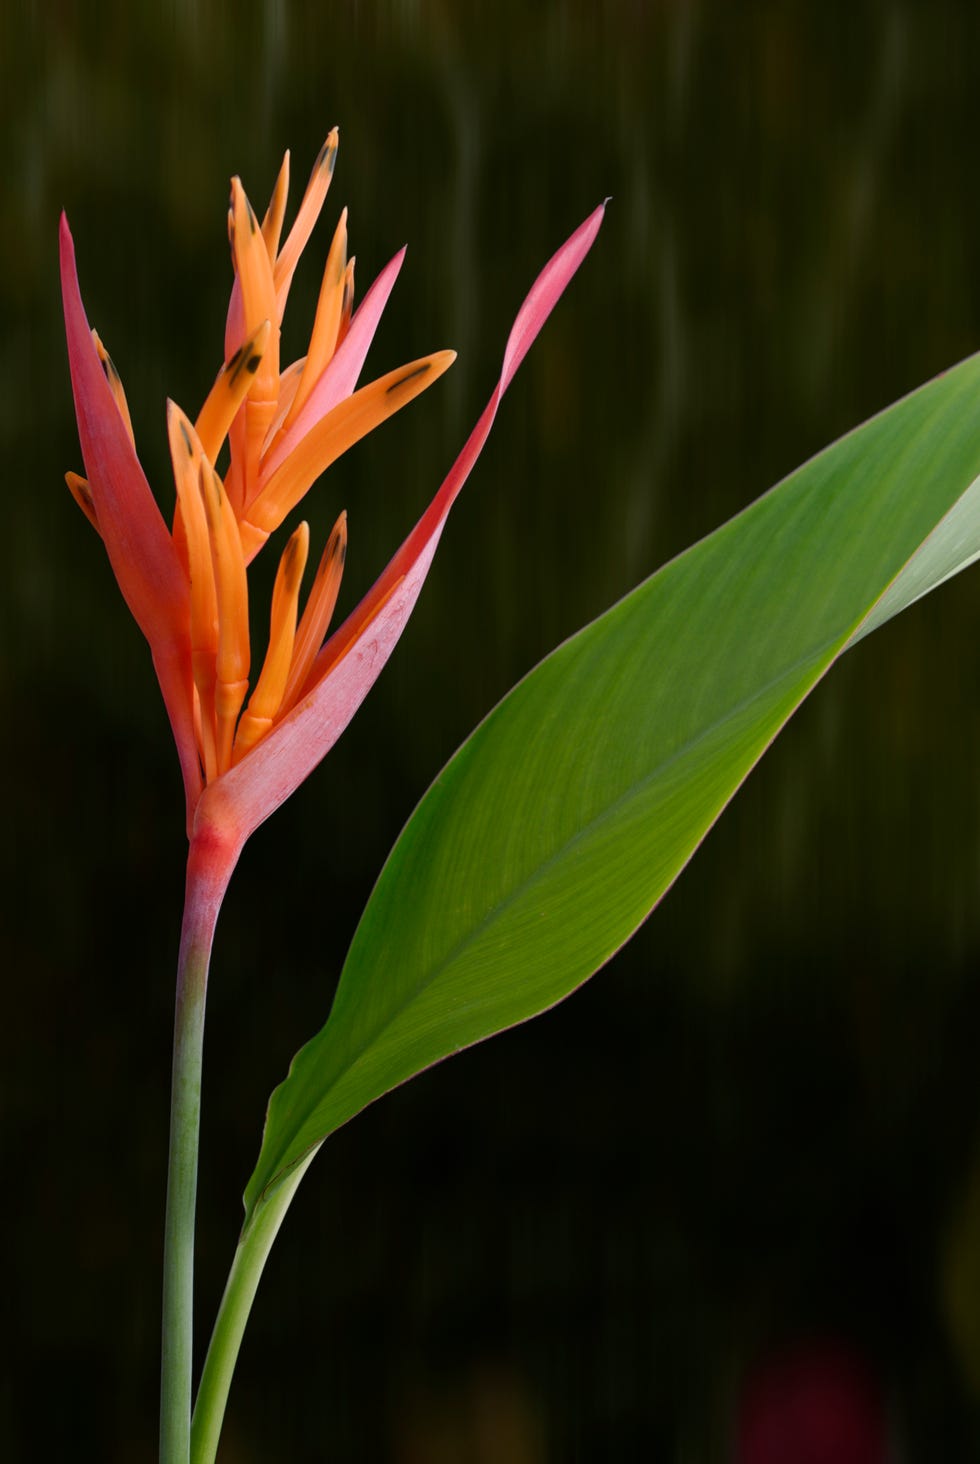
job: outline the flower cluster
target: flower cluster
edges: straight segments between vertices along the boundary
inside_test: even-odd
[[[285,545],[274,586],[268,651],[246,707],[250,670],[247,566],[324,470],[350,446],[436,380],[455,358],[445,351],[413,362],[357,390],[352,390],[403,255],[395,256],[353,321],[354,259],[347,259],[347,213],[343,211],[328,252],[309,349],[302,359],[280,369],[280,328],[295,269],[325,200],[336,162],[338,138],[335,128],[319,153],[293,226],[281,243],[289,179],[288,152],[261,227],[237,177],[232,183],[228,222],[234,281],[225,334],[226,360],[194,423],[172,402],[168,403],[168,430],[178,500],[171,539],[188,592],[187,623],[194,738],[203,779],[209,784],[241,760],[314,687],[328,666],[318,658],[335,605],[346,551],[346,516],[342,514],[327,542],[301,617],[298,612],[300,590],[309,550],[309,527],[302,522]],[[92,340],[120,418],[135,451],[130,415],[120,377],[96,333]],[[67,484],[93,526],[100,529],[96,497],[88,480],[69,472]],[[230,461],[222,479],[215,466],[227,439]]]
[[[333,174],[338,140],[335,128],[320,151],[292,227],[282,241],[289,177],[288,153],[261,225],[236,177],[232,183],[228,222],[234,280],[226,322],[224,364],[195,421],[169,402],[168,432],[177,496],[173,525],[167,528],[138,461],[128,406],[118,373],[84,314],[67,220],[62,219],[61,266],[69,361],[86,477],[66,475],[73,496],[104,541],[119,586],[150,646],[181,761],[190,834],[203,820],[220,827],[238,845],[306,777],[344,729],[383,666],[414,606],[452,503],[483,446],[504,389],[594,238],[604,212],[599,208],[572,236],[540,274],[511,331],[498,387],[435,499],[372,589],[339,629],[327,638],[346,553],[346,516],[334,525],[300,614],[301,585],[309,552],[309,527],[300,522],[283,549],[273,591],[267,652],[252,685],[247,566],[326,469],[346,450],[433,383],[456,358],[447,350],[423,357],[358,388],[358,378],[405,253],[393,257],[354,311],[354,260],[347,257],[347,214],[343,211],[330,244],[307,354],[284,369],[280,362],[280,328],[295,268],[323,206]],[[216,468],[226,443],[228,461],[223,477]]]

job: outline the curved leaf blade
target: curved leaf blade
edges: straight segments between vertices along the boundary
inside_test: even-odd
[[[818,455],[733,520],[674,560],[547,658],[478,727],[429,789],[391,853],[355,934],[328,1023],[299,1053],[271,1100],[262,1149],[246,1194],[246,1227],[265,1194],[324,1138],[377,1097],[448,1054],[538,1013],[572,992],[625,942],[670,886],[735,791],[790,715],[844,649],[980,554],[980,356],[932,381]]]

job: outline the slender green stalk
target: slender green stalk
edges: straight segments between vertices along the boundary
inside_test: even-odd
[[[192,839],[188,857],[184,913],[178,964],[173,1057],[169,1162],[165,1226],[162,1340],[160,1464],[189,1464],[192,1375],[194,1242],[203,1039],[208,968],[217,916],[238,852],[209,835]]]
[[[191,1445],[191,1464],[213,1464],[234,1369],[245,1327],[265,1264],[293,1195],[315,1154],[314,1149],[258,1207],[250,1224],[239,1240],[205,1362],[194,1410]]]

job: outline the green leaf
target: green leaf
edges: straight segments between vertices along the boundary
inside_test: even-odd
[[[289,1075],[272,1095],[260,1159],[246,1192],[247,1228],[264,1196],[325,1137],[376,1098],[442,1057],[553,1006],[601,966],[646,918],[788,717],[844,649],[980,555],[980,357],[973,357],[908,397],[815,457],[742,514],[677,558],[547,658],[478,727],[422,799],[389,858],[356,931],[328,1023],[295,1057]]]

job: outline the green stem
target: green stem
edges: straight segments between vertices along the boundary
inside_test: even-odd
[[[184,913],[178,964],[172,1078],[170,1144],[164,1242],[160,1454],[161,1464],[189,1464],[192,1375],[194,1239],[204,1021],[208,971],[216,920],[239,851],[208,833],[192,838],[188,858]]]
[[[315,1153],[315,1148],[260,1204],[238,1244],[206,1357],[194,1410],[191,1443],[191,1464],[213,1464],[233,1373],[247,1320],[265,1264],[290,1202]]]

